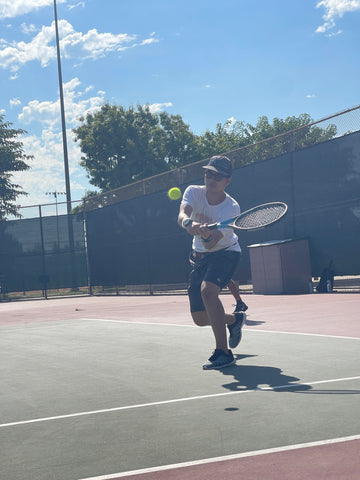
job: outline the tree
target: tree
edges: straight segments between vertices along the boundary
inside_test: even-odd
[[[148,106],[143,107],[138,105],[136,109],[131,106],[127,111],[121,106],[112,106],[106,103],[96,113],[80,118],[81,125],[74,130],[75,140],[80,142],[80,147],[83,154],[80,164],[86,169],[91,184],[98,187],[104,191],[125,185],[136,181],[200,159],[197,155],[196,146],[196,138],[190,131],[189,127],[185,125],[180,116],[169,116],[166,112],[159,115],[152,114]]]
[[[255,126],[241,122],[235,122],[229,125],[225,124],[224,126],[218,125],[216,134],[213,134],[213,148],[220,152],[225,153],[232,150],[232,157],[238,166],[256,162],[284,154],[290,151],[299,150],[311,145],[333,139],[337,132],[336,126],[331,124],[324,128],[313,125],[313,119],[307,114],[302,114],[298,117],[292,116],[285,119],[274,118],[271,124],[266,116],[260,116]],[[240,149],[243,146],[248,146],[249,148]],[[206,148],[206,138],[203,142]],[[222,146],[230,148],[225,149],[221,149]],[[235,144],[235,148],[230,146]]]
[[[201,153],[201,158],[208,158],[214,155],[230,151],[252,143],[252,139],[244,122],[240,121],[227,120],[224,124],[217,123],[215,133],[208,130],[203,134],[198,137],[198,147]]]
[[[336,133],[336,127],[331,125],[324,129],[313,125],[310,115],[302,114],[298,117],[288,117],[284,119],[274,118],[272,125],[266,116],[261,116],[255,126],[241,121],[228,120],[224,124],[218,123],[215,132],[207,131],[198,137],[191,132],[190,128],[179,115],[173,115],[163,112],[158,115],[151,113],[148,106],[130,107],[127,111],[123,107],[104,104],[98,112],[80,118],[81,125],[74,130],[75,140],[79,142],[83,154],[81,164],[86,170],[91,184],[98,187],[103,192],[176,168],[208,158],[214,155],[232,151],[232,156],[237,165],[246,164],[283,154],[290,150],[303,148],[310,145],[333,138]],[[290,131],[289,135],[280,135]]]
[[[86,203],[86,200],[93,198],[99,195],[100,192],[87,190],[82,198],[83,201],[73,208],[72,207],[71,214],[78,214],[82,212],[83,212],[83,204],[84,200]]]
[[[150,149],[153,133],[156,123],[148,110],[139,109],[136,111],[132,108],[127,111],[122,107],[112,106],[106,103],[95,114],[89,114],[84,118],[80,118],[82,124],[74,130],[75,140],[80,142],[80,147],[83,154],[81,164],[87,172],[91,184],[97,186],[102,190],[109,190],[133,182],[141,169],[140,164],[143,170],[147,171],[146,164],[149,160]]]
[[[336,125],[330,125],[325,129],[313,125],[307,126],[313,122],[311,117],[307,114],[302,114],[298,117],[292,116],[285,119],[274,118],[272,125],[266,116],[259,117],[255,126],[241,121],[235,121],[229,120],[223,124],[217,124],[215,132],[206,131],[198,140],[202,158],[206,158],[216,154],[223,153],[238,149],[244,146],[258,143],[266,139],[273,139],[273,143],[272,151],[279,154],[283,153],[282,144],[291,141],[294,148],[299,149],[322,141],[326,141],[334,137],[336,133]],[[270,142],[267,144],[259,145],[259,149],[269,149]],[[294,131],[292,135],[275,138],[290,131]],[[277,148],[273,149],[276,143]]]
[[[18,137],[27,133],[24,129],[12,129],[12,122],[4,122],[4,115],[0,115],[0,220],[5,220],[7,215],[13,215],[17,217],[21,216],[18,212],[19,206],[14,203],[19,195],[28,195],[23,191],[21,186],[13,183],[11,180],[14,172],[25,171],[31,167],[25,162],[32,160],[33,156],[24,154],[22,142],[18,141]]]
[[[305,148],[307,146],[329,140],[336,135],[337,130],[335,125],[328,125],[325,129],[311,124],[313,123],[313,119],[307,114],[300,114],[299,117],[292,116],[285,119],[274,118],[272,124],[270,124],[266,116],[261,116],[255,126],[247,124],[248,131],[254,143],[258,142],[267,138],[275,137],[290,131],[294,131],[293,134],[294,145],[295,149]]]
[[[170,169],[176,168],[180,166],[189,164],[201,160],[200,152],[196,136],[190,130],[189,125],[185,124],[181,116],[179,115],[170,115],[166,112],[162,112],[159,116],[161,129],[161,143],[163,150],[163,156]]]

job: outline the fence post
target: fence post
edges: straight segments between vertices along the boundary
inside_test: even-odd
[[[84,239],[84,243],[85,253],[87,272],[88,286],[89,294],[92,295],[91,269],[89,257],[88,248],[87,224],[86,209],[86,201],[84,197],[83,202],[83,219]]]
[[[46,300],[47,298],[47,289],[48,277],[46,273],[46,268],[45,251],[44,240],[43,227],[42,214],[41,205],[39,205],[39,213],[40,229],[41,247],[42,269],[42,275],[40,276],[40,280],[43,286],[43,294],[45,298]]]
[[[292,213],[292,235],[295,240],[297,235],[296,214],[296,210],[295,187],[294,164],[295,140],[294,133],[293,130],[290,134],[290,175],[291,199],[292,207],[291,205]]]

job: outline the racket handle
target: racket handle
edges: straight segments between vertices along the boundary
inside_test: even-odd
[[[218,228],[220,224],[216,223],[212,224],[207,225],[207,228],[210,230],[214,230]]]

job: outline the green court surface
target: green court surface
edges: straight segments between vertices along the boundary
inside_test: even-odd
[[[245,327],[243,342],[234,352],[238,364],[221,371],[203,371],[201,367],[213,349],[211,329],[185,325],[154,322],[122,321],[111,318],[81,318],[35,323],[6,325],[1,328],[0,345],[1,418],[0,425],[0,478],[5,480],[73,480],[128,472],[190,462],[331,439],[358,436],[360,429],[359,400],[360,386],[358,338],[275,331]]]

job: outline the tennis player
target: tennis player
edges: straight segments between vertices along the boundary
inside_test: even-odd
[[[220,292],[230,281],[238,263],[241,250],[236,236],[232,228],[212,230],[206,228],[208,224],[222,221],[240,214],[239,204],[229,195],[224,191],[230,183],[232,174],[232,163],[230,159],[224,156],[216,156],[211,158],[205,169],[204,186],[190,185],[184,192],[179,211],[178,220],[180,226],[193,236],[192,249],[190,259],[192,270],[190,275],[188,292],[191,313],[194,323],[199,326],[211,325],[215,339],[215,349],[212,355],[203,366],[204,370],[213,369],[219,369],[234,364],[235,360],[231,351],[228,347],[226,324],[229,331],[229,348],[234,348],[239,344],[242,334],[242,328],[246,317],[244,312],[235,312],[231,314],[225,314],[224,308],[219,296]]]

